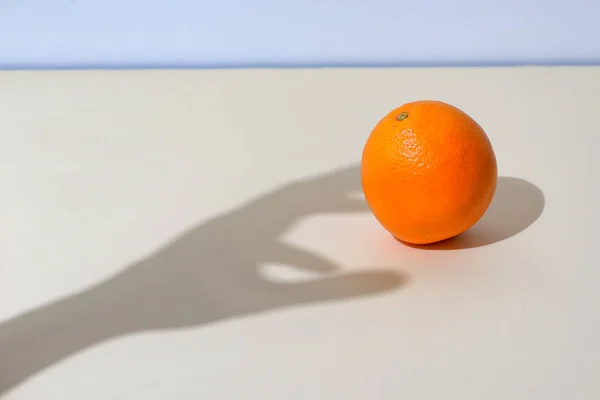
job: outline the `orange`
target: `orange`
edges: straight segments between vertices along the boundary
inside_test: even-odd
[[[400,241],[416,245],[433,243],[456,236],[472,227],[485,213],[494,195],[497,181],[497,162],[490,140],[480,125],[463,111],[454,106],[438,101],[417,101],[402,105],[389,113],[374,127],[365,144],[362,155],[361,176],[365,198],[374,216],[384,228]]]

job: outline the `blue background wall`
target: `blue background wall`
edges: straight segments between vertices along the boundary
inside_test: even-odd
[[[246,66],[393,65],[588,64],[600,62],[600,2],[596,0],[505,0],[501,1],[469,0],[395,0],[128,0],[0,0],[0,68],[125,67],[233,67]]]

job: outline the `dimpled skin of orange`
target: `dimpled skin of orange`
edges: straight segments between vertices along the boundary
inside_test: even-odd
[[[362,153],[361,176],[364,196],[372,212],[381,225],[400,241],[415,244],[429,244],[456,236],[473,226],[483,215],[489,206],[495,192],[497,177],[497,162],[490,140],[478,123],[457,107],[438,101],[418,101],[405,104],[386,115],[373,129],[367,140]]]

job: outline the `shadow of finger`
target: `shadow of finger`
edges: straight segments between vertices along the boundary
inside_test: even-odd
[[[330,301],[347,300],[358,297],[363,297],[393,290],[404,285],[408,282],[407,276],[396,272],[387,271],[369,270],[370,271],[357,272],[317,279],[306,282],[286,284],[276,284],[275,304],[297,305],[308,303],[318,303]]]

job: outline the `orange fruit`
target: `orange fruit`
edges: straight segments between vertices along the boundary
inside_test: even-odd
[[[417,101],[402,105],[389,113],[374,127],[365,144],[362,155],[361,176],[365,198],[374,216],[384,228],[400,241],[412,244],[429,244],[456,236],[467,230],[481,218],[489,206],[495,192],[497,177],[497,164],[495,154],[489,138],[477,122],[457,107],[438,101]]]

